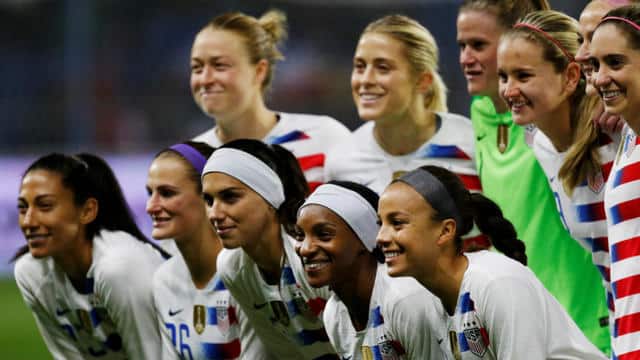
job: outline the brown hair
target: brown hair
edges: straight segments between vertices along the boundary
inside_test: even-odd
[[[550,6],[547,0],[464,0],[464,1],[460,8],[459,12],[470,11],[468,10],[486,11],[495,15],[498,21],[498,24],[505,29],[511,28],[517,21],[519,19],[531,12],[541,10],[550,10]]]

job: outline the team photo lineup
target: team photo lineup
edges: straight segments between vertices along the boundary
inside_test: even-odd
[[[231,11],[212,15],[209,22],[196,25],[184,61],[190,63],[189,87],[196,106],[211,120],[212,128],[154,151],[146,170],[146,213],[153,225],[146,234],[136,222],[112,165],[94,152],[53,152],[40,155],[22,171],[17,197],[18,223],[26,241],[13,257],[15,283],[53,359],[307,359],[372,360],[411,359],[640,360],[640,135],[640,2],[628,0],[592,0],[576,19],[551,7],[547,0],[462,0],[451,28],[457,41],[459,67],[471,97],[469,117],[448,111],[448,86],[439,68],[441,47],[427,25],[406,14],[392,12],[369,20],[353,45],[350,90],[360,123],[354,132],[332,116],[271,109],[268,99],[289,29],[286,12],[276,7],[261,13]]]

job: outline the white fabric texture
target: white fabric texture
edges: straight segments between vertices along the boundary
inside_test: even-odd
[[[15,279],[26,303],[32,311],[39,329],[49,350],[55,359],[160,359],[161,342],[154,310],[150,278],[163,260],[159,253],[148,244],[143,243],[126,232],[103,230],[93,238],[92,263],[86,277],[87,288],[81,293],[76,290],[66,275],[50,258],[36,259],[27,253],[16,262]]]

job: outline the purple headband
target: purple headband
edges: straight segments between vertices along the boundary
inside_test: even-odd
[[[189,145],[183,143],[179,143],[174,145],[168,148],[178,153],[186,159],[194,168],[198,173],[198,174],[202,174],[202,171],[207,160],[202,154],[195,149]]]
[[[534,31],[538,33],[550,41],[560,49],[570,62],[574,62],[574,56],[569,53],[556,39],[546,32],[540,28],[536,26],[530,24],[524,23],[518,23],[513,26],[513,28],[527,28]]]
[[[633,27],[638,31],[640,31],[640,25],[639,25],[632,21],[628,19],[622,17],[614,16],[607,16],[600,21],[600,24],[608,20],[613,20],[625,22]]]

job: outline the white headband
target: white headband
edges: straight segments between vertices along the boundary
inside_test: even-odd
[[[376,211],[366,199],[356,192],[343,187],[331,184],[323,184],[316,189],[307,199],[298,212],[298,216],[303,207],[313,204],[323,206],[331,210],[343,219],[351,228],[370,252],[376,247],[376,239],[379,228],[377,224],[377,215]]]
[[[203,178],[207,173],[214,172],[218,172],[226,174],[235,178],[243,183],[257,193],[276,209],[278,209],[285,199],[283,184],[276,172],[259,159],[252,155],[241,150],[230,148],[220,148],[215,150],[208,160],[204,167],[202,174]]]

